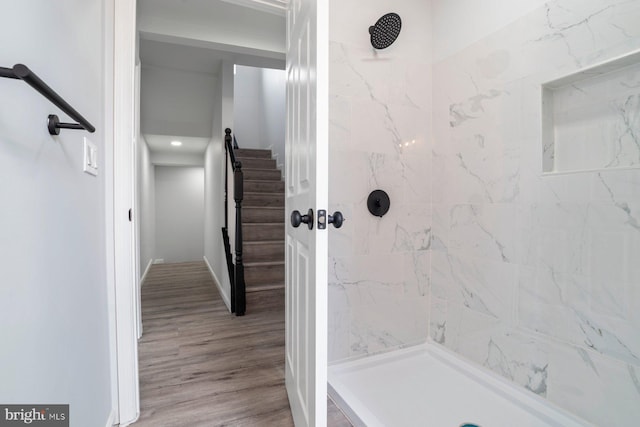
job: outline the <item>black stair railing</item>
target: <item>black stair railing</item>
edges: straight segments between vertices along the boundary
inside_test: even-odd
[[[231,285],[231,311],[238,316],[244,315],[246,307],[246,288],[244,276],[242,218],[243,186],[243,174],[241,162],[237,161],[234,150],[237,146],[235,139],[231,134],[231,129],[227,128],[224,136],[225,149],[225,226],[222,230],[228,269]],[[231,190],[235,204],[235,226],[233,231],[234,235],[235,261],[235,265],[231,254],[229,230],[229,216],[228,212],[229,196]],[[230,191],[229,172],[229,163],[233,171],[233,187]]]

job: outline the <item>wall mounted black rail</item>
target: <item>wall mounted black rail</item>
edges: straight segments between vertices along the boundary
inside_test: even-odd
[[[246,287],[244,275],[243,251],[242,213],[243,191],[243,174],[241,162],[237,161],[234,150],[237,146],[235,139],[231,134],[231,129],[227,128],[224,136],[225,151],[225,226],[222,230],[228,269],[231,283],[231,311],[238,316],[244,315],[246,308]],[[234,173],[233,186],[233,198],[235,202],[235,228],[234,232],[235,240],[235,266],[231,255],[230,242],[228,226],[228,201],[229,197],[228,166],[230,162]]]
[[[86,130],[91,133],[95,132],[95,127],[59,95],[26,66],[22,64],[17,64],[12,68],[0,67],[0,77],[20,80],[24,81],[68,115],[78,123],[64,123],[60,122],[57,116],[53,114],[49,115],[47,124],[50,135],[58,135],[61,129],[69,129]]]

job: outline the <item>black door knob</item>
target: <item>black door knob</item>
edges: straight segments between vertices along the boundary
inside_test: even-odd
[[[337,211],[332,215],[327,216],[329,217],[328,222],[334,226],[335,228],[339,228],[342,226],[344,219],[343,214],[339,211]]]
[[[314,219],[313,210],[309,209],[307,215],[302,215],[298,210],[294,210],[291,214],[291,223],[294,228],[299,227],[301,223],[307,224],[310,231],[313,227],[313,223]]]

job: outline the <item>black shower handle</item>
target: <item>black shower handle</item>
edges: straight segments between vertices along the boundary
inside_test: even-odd
[[[339,228],[342,226],[344,219],[343,215],[340,211],[336,211],[333,215],[328,215],[328,223],[333,224],[334,228]]]
[[[294,228],[299,227],[303,223],[308,225],[310,231],[313,227],[313,223],[314,217],[312,209],[309,209],[307,215],[302,215],[298,210],[294,210],[291,214],[291,223]]]

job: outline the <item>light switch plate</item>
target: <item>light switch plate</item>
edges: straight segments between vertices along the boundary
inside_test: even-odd
[[[97,148],[95,144],[90,141],[87,137],[84,137],[83,164],[83,168],[84,172],[92,175],[97,176],[98,172]]]

